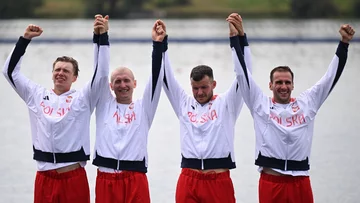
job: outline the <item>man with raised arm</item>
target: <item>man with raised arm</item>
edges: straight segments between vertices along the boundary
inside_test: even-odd
[[[255,165],[259,166],[260,177],[259,184],[259,203],[282,203],[286,202],[299,203],[311,203],[314,201],[309,177],[311,147],[314,129],[314,122],[317,112],[332,90],[337,82],[345,66],[349,44],[355,32],[353,28],[349,25],[345,24],[340,27],[341,40],[339,43],[334,56],[324,76],[313,86],[302,93],[296,98],[291,98],[291,93],[294,87],[294,75],[291,69],[287,66],[279,66],[273,69],[270,73],[269,89],[273,92],[273,97],[266,96],[257,85],[253,79],[251,73],[247,69],[247,65],[244,61],[241,48],[237,37],[231,37],[230,40],[237,79],[239,84],[239,89],[242,93],[246,104],[249,108],[254,121],[256,140],[256,156]],[[235,18],[229,15],[228,22],[234,33],[236,30],[232,25],[239,21]]]
[[[89,129],[90,117],[97,102],[99,95],[98,93],[102,87],[103,80],[107,81],[108,75],[108,61],[106,57],[109,45],[106,24],[107,19],[100,18],[96,18],[94,22],[94,45],[95,63],[94,75],[89,83],[84,88],[79,91],[71,89],[72,84],[77,80],[79,69],[77,61],[74,59],[66,56],[58,57],[53,64],[52,71],[52,78],[54,85],[52,89],[48,89],[37,84],[25,76],[20,71],[21,61],[27,47],[33,38],[40,36],[43,31],[41,27],[34,25],[29,25],[26,29],[24,35],[20,37],[15,47],[6,61],[4,66],[3,73],[7,80],[17,93],[25,102],[29,110],[33,149],[34,153],[33,157],[37,164],[37,171],[34,189],[34,203],[67,203],[71,202],[82,203],[90,203],[89,186],[84,166],[89,159],[90,149],[90,137]]]
[[[153,50],[152,55],[152,72],[141,99],[133,100],[133,92],[136,87],[137,82],[133,73],[129,68],[123,67],[116,68],[111,74],[110,83],[103,81],[102,86],[103,90],[99,92],[100,98],[96,106],[96,133],[95,154],[93,162],[98,168],[96,181],[95,198],[95,203],[150,203],[150,197],[147,177],[146,175],[148,163],[147,143],[149,130],[155,115],[159,100],[163,81],[163,56],[167,49],[163,42],[166,33],[159,24],[157,20],[152,29]],[[113,97],[112,90],[115,95]]]
[[[164,89],[169,100],[180,122],[181,152],[182,159],[181,164],[182,171],[178,180],[176,192],[176,203],[235,203],[235,193],[229,170],[236,168],[234,149],[234,127],[241,110],[243,103],[242,95],[238,88],[238,83],[235,78],[229,89],[225,93],[217,95],[213,93],[216,86],[212,68],[206,65],[199,65],[193,68],[190,74],[190,79],[193,96],[187,94],[177,81],[171,68],[167,52],[165,54],[165,66]],[[237,24],[238,29],[237,34],[238,44],[244,51],[246,60],[250,65],[251,55],[246,36],[243,30],[242,24]],[[237,18],[241,19],[239,15]]]

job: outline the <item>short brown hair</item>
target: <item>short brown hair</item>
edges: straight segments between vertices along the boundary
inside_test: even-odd
[[[58,57],[53,63],[53,70],[54,68],[56,63],[60,61],[63,62],[68,62],[72,64],[73,65],[74,75],[74,76],[78,76],[79,70],[80,72],[78,65],[78,63],[74,58],[66,56],[60,56],[62,57]]]
[[[294,75],[291,69],[287,66],[277,66],[279,67],[275,67],[270,73],[270,81],[273,82],[273,76],[275,72],[290,72],[292,79],[292,81],[293,83]]]
[[[213,70],[209,66],[205,65],[199,65],[195,67],[194,67],[191,72],[190,74],[190,78],[197,82],[201,80],[207,75],[209,78],[209,79],[213,80],[214,78],[213,74]]]

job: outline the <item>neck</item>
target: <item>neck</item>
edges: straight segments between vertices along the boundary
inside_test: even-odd
[[[117,98],[116,97],[117,103],[122,104],[131,104],[132,103],[132,99],[126,100],[124,100]]]
[[[60,95],[70,90],[71,89],[67,89],[57,88],[55,87],[53,90],[56,95]]]

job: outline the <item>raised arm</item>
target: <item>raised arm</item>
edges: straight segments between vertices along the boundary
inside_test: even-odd
[[[102,17],[101,15],[95,15],[94,25],[93,44],[94,50],[94,73],[91,81],[85,89],[85,94],[87,94],[89,98],[91,111],[94,109],[100,98],[106,98],[112,94],[109,88],[109,79],[108,81],[110,58],[110,52],[108,30],[109,29],[108,22],[109,16]]]
[[[233,24],[234,20],[232,19],[227,19],[229,23],[230,37],[230,45],[232,49],[232,54],[236,76],[238,84],[238,88],[242,95],[245,102],[252,113],[253,113],[254,108],[265,96],[261,90],[256,84],[252,78],[251,73],[248,69],[240,44],[240,40],[237,34],[238,32]]]
[[[325,75],[312,87],[304,92],[300,97],[307,97],[310,103],[313,108],[312,110],[316,112],[320,107],[326,99],[336,84],[340,77],[344,69],[346,63],[349,43],[352,39],[355,32],[353,28],[350,25],[346,24],[341,26],[339,32],[342,38],[338,45],[335,55],[332,60]]]
[[[163,55],[167,48],[167,45],[166,48],[163,41],[166,35],[166,29],[165,25],[161,20],[157,20],[154,24],[152,31],[153,48],[152,55],[152,70],[150,78],[148,83],[144,91],[143,100],[142,99],[144,109],[148,119],[150,126],[152,122],[158,105],[161,92],[163,81],[164,72],[163,67]]]
[[[26,29],[24,35],[20,37],[11,53],[8,57],[4,65],[3,72],[4,76],[20,97],[28,104],[30,103],[32,97],[32,93],[37,90],[35,89],[40,87],[27,78],[20,72],[21,62],[23,56],[28,45],[34,37],[37,37],[41,35],[43,31],[41,27],[30,24]]]
[[[240,44],[241,49],[244,56],[245,62],[246,65],[248,70],[252,73],[252,57],[249,45],[245,31],[243,25],[243,20],[241,16],[237,13],[233,13],[228,16],[227,21],[232,23],[232,24],[236,29]]]
[[[251,54],[246,34],[245,34],[243,26],[243,22],[241,16],[236,13],[231,13],[227,19],[228,22],[231,23],[233,29],[230,29],[230,36],[238,38],[238,46],[239,44],[241,50],[241,54],[247,67],[252,67],[252,61]],[[225,94],[227,98],[228,104],[230,111],[232,111],[236,112],[236,116],[238,116],[242,107],[243,103],[243,98],[242,93],[239,88],[239,83],[235,78],[235,80],[230,89]],[[251,68],[250,69],[248,68],[248,69],[251,74]]]
[[[171,67],[168,55],[167,46],[167,37],[165,37],[164,42],[165,47],[165,51],[163,55],[164,69],[164,76],[163,80],[164,80],[163,88],[173,108],[176,115],[179,116],[181,113],[181,102],[188,96],[180,85],[175,78],[174,73]]]

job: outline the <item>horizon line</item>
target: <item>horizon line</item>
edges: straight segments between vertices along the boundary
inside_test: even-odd
[[[248,41],[252,43],[331,43],[338,42],[341,40],[338,38],[291,38],[285,37],[267,38],[255,37],[253,38],[248,38]],[[78,44],[82,44],[91,43],[93,39],[77,38],[72,39],[56,38],[38,38],[33,40],[33,43],[41,43],[48,44],[55,43]],[[229,38],[172,38],[167,41],[173,43],[229,43]],[[153,41],[148,38],[109,38],[110,43],[115,43],[113,44],[122,43],[150,43]],[[18,39],[0,39],[0,44],[15,44]],[[350,43],[356,43],[360,42],[360,38],[353,38]]]

